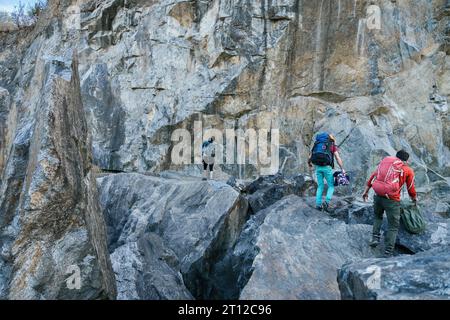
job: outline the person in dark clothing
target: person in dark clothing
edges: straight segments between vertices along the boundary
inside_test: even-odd
[[[202,153],[203,175],[203,179],[201,180],[207,180],[208,176],[208,167],[209,169],[209,178],[211,179],[213,178],[213,174],[215,158],[216,146],[214,137],[212,137],[202,143]]]

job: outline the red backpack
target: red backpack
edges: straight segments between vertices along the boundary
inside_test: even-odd
[[[403,176],[403,162],[396,157],[387,157],[382,160],[378,166],[375,180],[372,185],[372,187],[376,194],[380,196],[393,197],[400,191],[400,177]]]

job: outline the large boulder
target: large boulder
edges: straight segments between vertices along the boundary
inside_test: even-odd
[[[348,225],[341,221],[329,218],[323,213],[311,208],[300,197],[292,195],[286,197],[258,213],[248,224],[234,250],[235,260],[248,263],[241,265],[240,285],[245,285],[242,289],[239,299],[339,299],[340,295],[336,278],[336,270],[347,261],[353,261],[373,256],[372,252],[367,244],[370,238],[370,227],[365,225]]]
[[[247,218],[248,210],[247,201],[235,190],[224,182],[210,181],[202,181],[197,178],[169,175],[170,178],[135,174],[116,174],[99,178],[98,183],[108,231],[108,240],[114,270],[116,274],[119,299],[178,299],[207,298],[217,285],[212,279],[211,271],[225,250],[234,245]]]
[[[337,202],[336,208],[332,214],[331,212],[331,216],[339,219],[344,221],[348,224],[366,224],[373,225],[373,219],[374,215],[372,202],[365,202],[357,200],[353,197],[342,199],[336,199],[335,202]]]
[[[406,255],[385,259],[369,259],[357,262],[346,264],[338,271],[338,281],[342,299],[373,300],[389,300],[436,299],[440,300],[445,299],[450,299],[450,248],[446,247],[425,252],[410,256]]]
[[[65,57],[48,56],[46,61],[37,61],[42,68],[36,68],[35,75],[36,86],[40,86],[40,96],[35,96],[27,107],[27,112],[21,114],[19,123],[3,174],[0,195],[0,299],[115,299],[116,288],[107,248],[105,224],[99,204],[92,165],[91,146],[81,98],[76,57],[72,60],[70,55]]]
[[[300,174],[295,176],[285,176],[280,173],[279,174],[270,176],[261,176],[244,187],[242,191],[247,195],[250,207],[254,213],[268,207],[284,197],[291,194],[299,196],[304,196],[313,194],[315,191],[316,185],[310,176]]]

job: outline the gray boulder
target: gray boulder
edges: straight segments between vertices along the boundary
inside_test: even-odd
[[[364,224],[373,225],[373,202],[363,202],[358,200],[354,197],[347,197],[345,198],[336,198],[332,201],[336,207],[334,211],[331,215],[333,217],[343,221],[348,224]]]
[[[261,176],[244,187],[243,192],[247,194],[250,207],[254,213],[268,207],[284,197],[291,194],[301,196],[310,195],[315,192],[316,185],[311,177],[306,175],[286,176],[279,174],[271,176]]]
[[[447,247],[420,253],[412,256],[408,255],[399,256],[387,259],[369,259],[357,262],[346,264],[339,269],[338,274],[338,281],[342,299],[373,300],[383,300],[444,299],[450,299],[450,248]]]
[[[363,225],[348,225],[338,220],[329,218],[323,213],[313,209],[297,196],[292,195],[284,198],[258,214],[260,226],[256,228],[249,226],[249,230],[243,232],[241,238],[246,236],[254,239],[241,242],[235,247],[235,256],[241,256],[244,261],[252,260],[251,266],[246,271],[250,276],[240,295],[240,299],[339,299],[340,295],[336,277],[336,271],[343,263],[373,256],[367,244],[370,236],[370,227]],[[241,244],[248,243],[244,248]],[[256,229],[254,233],[248,231]]]
[[[234,245],[247,218],[248,208],[246,200],[236,191],[224,182],[210,181],[202,181],[198,179],[171,175],[165,178],[135,174],[117,174],[99,178],[98,183],[108,231],[108,240],[114,270],[116,274],[119,299],[186,299],[207,297],[217,284],[210,279],[211,270],[226,250]]]

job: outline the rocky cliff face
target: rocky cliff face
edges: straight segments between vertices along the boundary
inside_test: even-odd
[[[307,169],[306,162],[313,134],[319,130],[328,130],[335,133],[347,166],[359,186],[380,157],[402,147],[412,153],[418,181],[424,183],[438,179],[433,171],[446,175],[449,171],[448,116],[446,98],[449,93],[447,48],[448,10],[446,1],[376,1],[380,10],[380,29],[373,29],[367,20],[368,1],[340,0],[301,1],[297,0],[257,1],[183,1],[67,0],[51,2],[52,18],[45,31],[33,41],[32,46],[42,48],[38,55],[48,54],[57,41],[66,47],[76,47],[80,52],[80,73],[83,101],[93,137],[94,162],[104,170],[145,172],[171,168],[180,169],[171,162],[171,134],[175,128],[193,129],[193,121],[202,120],[204,128],[278,128],[280,132],[281,154],[280,164],[285,174]],[[236,165],[226,165],[224,171],[242,178],[256,175],[255,166],[250,165],[240,170]],[[10,91],[11,103],[21,98]],[[21,80],[24,86],[29,85],[25,76]],[[430,100],[433,91],[440,98]]]
[[[80,25],[70,25],[63,31],[77,34],[77,45],[82,48],[82,75],[83,97],[93,128],[95,162],[105,170],[152,171],[171,167],[171,148],[170,135],[174,128],[192,128],[194,120],[202,120],[204,127],[225,128],[279,128],[281,132],[281,160],[283,172],[290,173],[306,170],[306,161],[313,134],[319,130],[329,130],[337,136],[347,166],[359,185],[380,157],[402,147],[412,152],[420,183],[437,178],[428,168],[447,175],[449,166],[449,147],[446,143],[447,106],[439,107],[428,101],[434,83],[442,96],[447,97],[448,59],[443,50],[442,29],[445,1],[422,1],[418,4],[407,1],[377,1],[381,11],[381,30],[369,29],[365,20],[368,1],[265,1],[259,2],[214,0],[205,2],[141,1],[103,1],[91,12],[88,3],[81,7]],[[255,174],[250,165],[240,171],[234,166],[226,166],[225,170],[236,176],[249,177]]]
[[[375,295],[361,289],[357,270],[367,267],[362,259],[376,254],[361,246],[371,222],[370,207],[356,202],[355,195],[380,158],[402,147],[410,153],[429,228],[420,238],[400,232],[399,253],[414,253],[441,248],[449,244],[449,231],[450,121],[447,100],[450,93],[449,38],[450,3],[446,1],[266,0],[262,1],[232,0],[182,1],[164,0],[50,0],[49,7],[34,28],[0,33],[0,298],[134,298],[138,299],[183,298],[339,298],[338,289],[346,288],[342,297],[365,298]],[[193,177],[201,170],[195,165],[175,165],[170,156],[174,145],[170,138],[175,129],[184,128],[195,136],[195,121],[202,121],[203,128],[228,129],[280,129],[280,170],[284,175],[256,181],[244,187],[235,183],[201,183]],[[352,187],[344,190],[333,218],[321,216],[311,208],[311,178],[297,173],[308,171],[306,161],[315,131],[327,130],[336,136],[345,165],[352,178]],[[243,179],[256,177],[262,164],[243,166],[229,164],[221,165],[224,174]],[[81,266],[83,289],[72,291],[65,286],[66,269],[71,265]],[[283,276],[272,279],[279,266],[273,257],[286,245],[300,250],[283,251],[286,257]],[[302,263],[318,266],[324,277],[308,279],[309,269],[294,267]],[[333,273],[348,260],[358,263],[342,269],[338,284]],[[96,179],[94,167],[105,172],[127,172]],[[305,284],[300,292],[287,288],[298,280]],[[167,169],[182,171],[190,177],[176,173],[157,175]],[[433,272],[440,272],[441,261],[437,261]],[[297,242],[311,242],[308,250]],[[448,287],[446,280],[438,277],[441,286]],[[79,62],[70,62],[76,50]],[[277,290],[267,292],[270,281]],[[389,294],[378,292],[378,297],[389,298]],[[95,183],[100,190],[101,209]],[[310,259],[309,252],[319,255]]]

